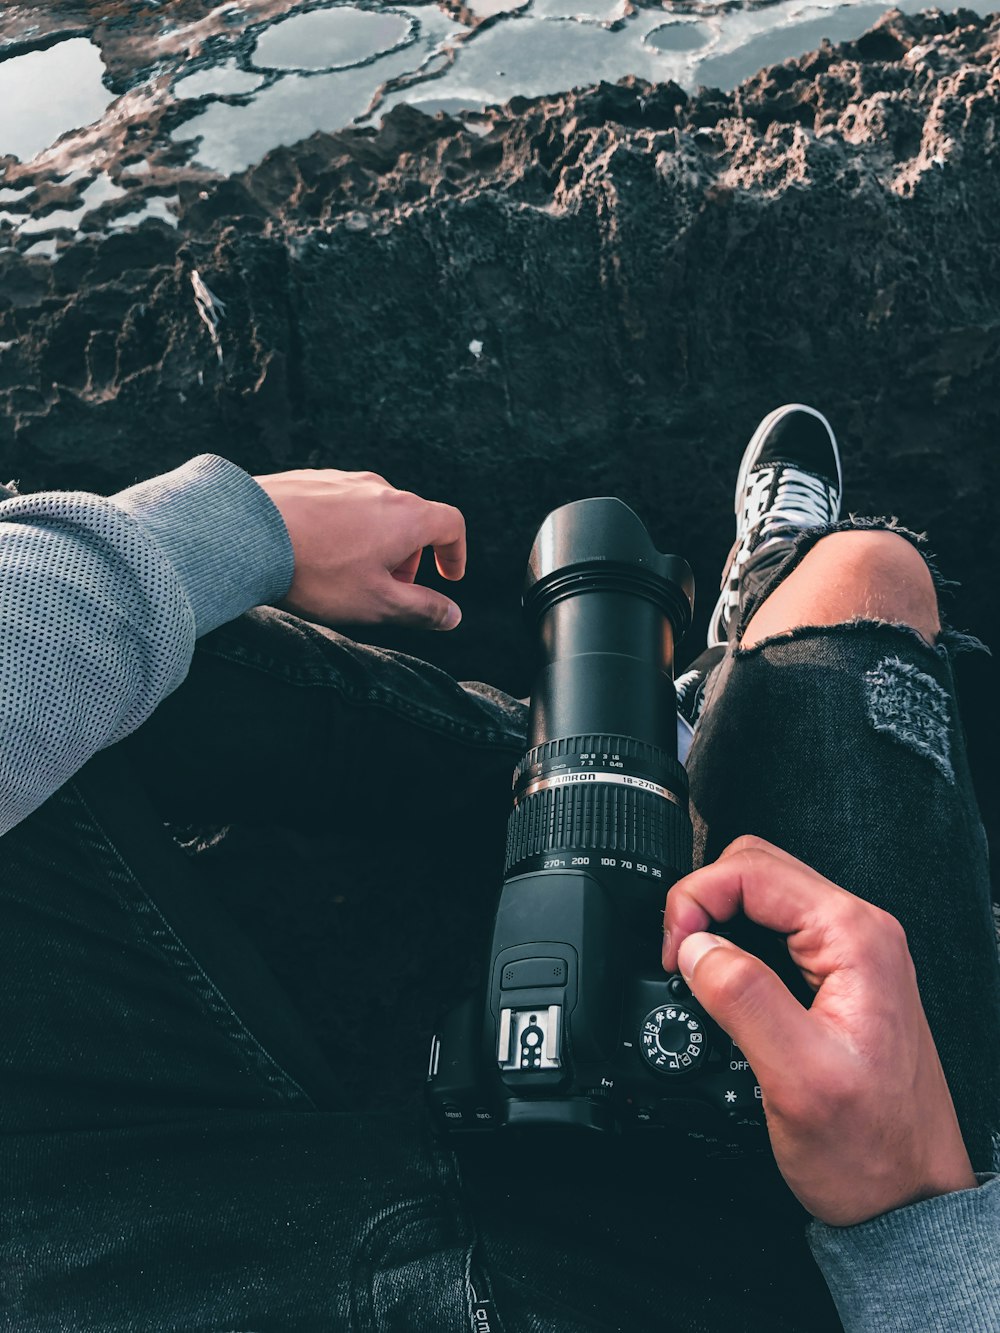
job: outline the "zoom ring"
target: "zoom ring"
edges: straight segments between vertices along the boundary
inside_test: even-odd
[[[591,850],[656,864],[681,875],[691,866],[692,830],[686,810],[650,792],[595,783],[549,788],[524,797],[512,811],[508,824],[506,874],[544,854],[572,850],[585,852]]]

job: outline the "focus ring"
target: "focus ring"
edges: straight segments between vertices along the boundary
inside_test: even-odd
[[[524,797],[513,809],[508,823],[506,873],[544,854],[571,850],[604,852],[617,857],[647,861],[680,873],[690,868],[692,832],[686,809],[644,790],[599,783],[586,783],[542,790]],[[680,788],[686,797],[686,783]]]

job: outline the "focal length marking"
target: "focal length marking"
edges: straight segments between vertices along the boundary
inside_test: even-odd
[[[581,771],[571,773],[555,774],[535,780],[522,792],[515,797],[514,804],[518,805],[527,797],[547,789],[573,785],[586,785],[599,783],[619,785],[647,792],[672,802],[678,806],[682,806],[682,801],[675,793],[651,780],[626,774],[603,771]]]

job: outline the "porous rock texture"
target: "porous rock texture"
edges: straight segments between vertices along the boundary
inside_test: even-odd
[[[397,485],[460,505],[468,519],[471,552],[462,626],[454,635],[393,640],[467,677],[487,678],[521,695],[530,687],[529,644],[517,631],[519,585],[532,535],[548,509],[584,495],[617,494],[637,510],[660,546],[687,555],[699,580],[700,610],[685,656],[702,636],[731,534],[735,464],[758,418],[784,400],[816,404],[833,422],[843,447],[848,511],[896,514],[905,525],[928,531],[944,571],[963,581],[950,612],[955,623],[989,638],[996,607],[1000,314],[1000,19],[932,10],[909,18],[894,10],[860,38],[762,71],[731,93],[628,82],[510,104],[463,121],[396,108],[380,129],[315,135],[231,179],[180,174],[180,228],[149,221],[132,234],[82,236],[62,246],[58,262],[0,252],[0,471],[28,488],[81,486],[109,491],[210,449],[258,472],[306,465],[376,469]],[[980,798],[996,833],[994,679],[984,659],[962,667]],[[249,835],[231,857],[247,914],[265,912],[266,840]],[[399,1001],[420,971],[397,915],[391,986],[378,1003]],[[217,350],[193,300],[193,269],[224,304]],[[384,902],[357,910],[355,932],[377,931]],[[323,840],[317,837],[310,872],[328,883]],[[471,877],[496,883],[495,856]]]

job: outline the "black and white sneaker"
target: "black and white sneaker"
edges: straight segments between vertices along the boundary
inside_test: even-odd
[[[760,422],[743,455],[736,484],[735,503],[737,535],[723,572],[720,596],[712,615],[707,640],[709,648],[726,644],[751,575],[774,566],[798,531],[836,521],[839,515],[842,490],[842,469],[836,438],[826,418],[817,410],[802,404],[786,404],[774,410]]]

